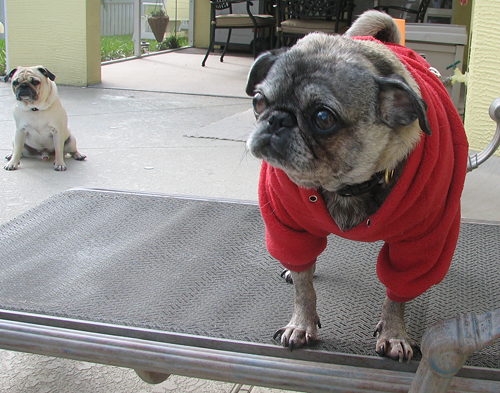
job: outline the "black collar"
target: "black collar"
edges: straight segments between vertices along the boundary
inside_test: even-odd
[[[337,191],[338,194],[344,197],[348,197],[359,196],[364,194],[370,191],[376,187],[384,183],[384,178],[385,172],[382,171],[375,174],[367,181],[362,183],[353,185],[349,185]]]

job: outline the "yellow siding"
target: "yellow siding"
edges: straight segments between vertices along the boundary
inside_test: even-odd
[[[500,53],[498,49],[500,45],[500,1],[496,0],[472,0],[472,17],[469,68],[469,76],[466,101],[465,126],[471,149],[478,151],[483,149],[490,141],[495,131],[496,125],[490,118],[488,114],[488,109],[491,103],[495,98],[500,97]]]
[[[194,32],[194,46],[200,48],[208,48],[210,39],[210,4],[209,0],[194,0],[194,20],[193,24]]]
[[[176,6],[177,8],[177,20],[182,21],[189,21],[189,0],[168,0],[166,6],[166,10],[171,20],[175,20],[176,16]]]
[[[48,0],[44,1],[36,0],[6,0],[6,12],[8,20],[7,28],[8,40],[8,69],[18,66],[44,65],[56,75],[58,83],[72,85],[83,86],[100,81],[100,15],[99,0]]]

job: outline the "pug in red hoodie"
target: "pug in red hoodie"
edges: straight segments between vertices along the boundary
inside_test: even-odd
[[[460,224],[460,198],[467,168],[468,146],[462,122],[441,82],[429,69],[429,64],[412,50],[399,45],[400,36],[396,24],[389,15],[369,10],[357,20],[344,36],[334,36],[318,33],[309,34],[290,49],[267,52],[257,59],[249,73],[247,93],[252,95],[257,124],[247,143],[250,153],[263,160],[259,188],[259,202],[266,229],[266,241],[269,252],[289,270],[295,287],[295,307],[290,323],[276,332],[284,346],[295,348],[316,340],[320,320],[316,310],[316,296],[312,281],[316,259],[326,247],[327,236],[331,234],[362,242],[385,241],[375,265],[378,276],[386,288],[386,298],[382,306],[381,320],[376,328],[378,354],[402,361],[411,361],[416,344],[407,334],[404,322],[404,305],[442,280],[448,271],[457,242]]]

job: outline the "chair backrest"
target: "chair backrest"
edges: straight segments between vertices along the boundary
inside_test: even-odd
[[[428,5],[429,7],[430,0],[421,0],[420,4],[419,5],[418,11],[416,19],[416,22],[423,22],[424,20],[425,15],[427,11]]]
[[[210,2],[213,9],[218,10],[222,10],[226,9],[231,8],[231,3],[226,0],[211,0]]]
[[[337,7],[338,2],[335,0],[279,0],[280,19],[299,19],[308,18],[332,20],[336,17],[338,12]]]

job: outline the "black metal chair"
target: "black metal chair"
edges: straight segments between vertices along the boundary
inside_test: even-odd
[[[215,33],[217,29],[229,29],[226,45],[224,47],[220,60],[222,62],[227,50],[231,36],[232,29],[253,29],[254,35],[253,40],[251,44],[254,57],[258,55],[258,34],[260,28],[268,28],[270,31],[270,46],[272,46],[272,41],[274,29],[276,21],[274,15],[264,14],[252,14],[250,7],[254,4],[249,0],[211,0],[211,16],[210,39],[210,44],[201,66],[204,66],[209,54],[214,51]],[[246,3],[246,13],[233,13],[232,5],[238,3]],[[224,10],[228,10],[227,13],[219,13]]]
[[[292,44],[299,38],[311,32],[317,31],[332,34],[338,34],[343,32],[349,27],[352,22],[354,6],[354,0],[278,0],[278,9],[277,46],[288,44]],[[282,42],[288,39],[288,42]]]
[[[430,2],[430,0],[421,0],[417,8],[410,8],[393,5],[380,5],[374,8],[387,13],[394,17],[399,17],[400,19],[403,15],[403,13],[409,13],[415,15],[415,22],[419,23],[423,23],[426,12]],[[399,14],[395,13],[391,13],[390,10],[399,11]]]

